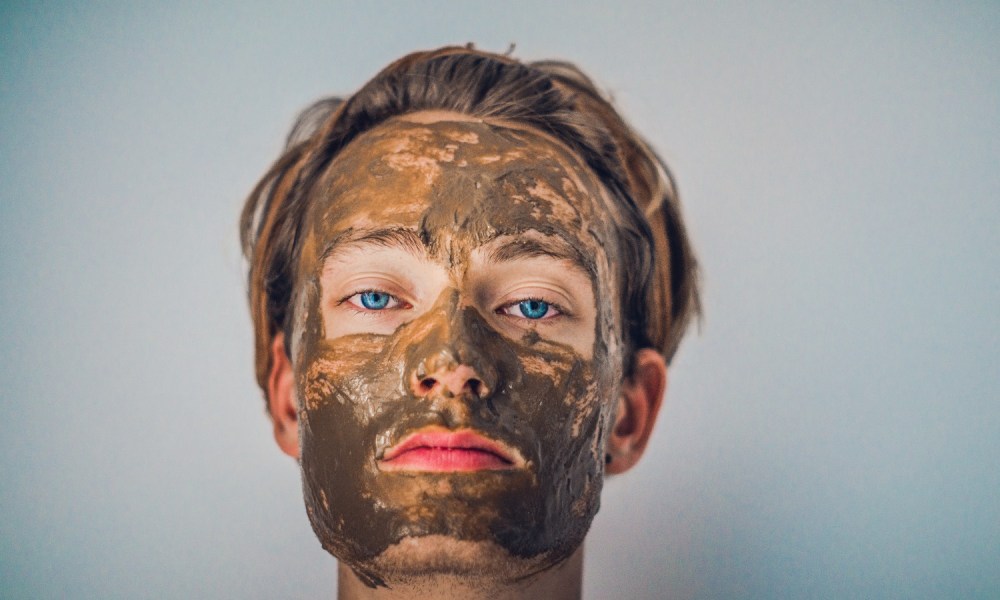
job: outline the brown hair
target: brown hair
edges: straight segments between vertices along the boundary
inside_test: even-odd
[[[627,374],[631,372],[631,357],[638,348],[652,347],[671,360],[692,317],[700,313],[696,262],[683,225],[674,182],[664,162],[627,124],[585,74],[569,63],[550,61],[523,64],[507,56],[478,51],[469,46],[413,53],[392,63],[347,100],[333,97],[320,100],[302,113],[288,137],[285,151],[249,195],[241,215],[240,228],[243,251],[249,265],[249,301],[255,329],[257,381],[265,392],[270,365],[270,346],[277,332],[289,329],[288,311],[302,223],[314,185],[338,154],[352,139],[391,117],[423,110],[449,110],[476,117],[501,119],[532,126],[555,137],[580,156],[597,175],[625,216],[624,222],[616,224],[622,261],[628,267],[620,269]]]

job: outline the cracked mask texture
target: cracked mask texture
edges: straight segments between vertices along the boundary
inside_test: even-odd
[[[380,582],[376,558],[404,538],[440,534],[458,539],[496,543],[514,558],[531,560],[535,571],[560,562],[580,546],[598,508],[604,469],[604,445],[622,380],[619,310],[610,202],[594,176],[567,148],[536,131],[474,121],[411,122],[396,118],[358,137],[336,158],[316,192],[307,217],[294,297],[292,348],[299,412],[301,462],[306,509],[321,544],[371,584]],[[428,308],[387,333],[361,333],[329,337],[321,278],[324,261],[331,248],[360,230],[401,227],[417,233],[427,258],[447,271],[448,283]],[[498,330],[495,313],[469,300],[470,258],[476,250],[499,240],[538,239],[556,239],[575,251],[596,303],[593,331],[584,348],[547,338],[542,328],[527,327],[516,335]],[[451,429],[470,428],[519,450],[526,468],[455,473],[379,471],[381,453],[408,433],[431,424]],[[435,394],[420,398],[410,390],[413,376],[459,365],[471,366],[485,385],[485,394]]]

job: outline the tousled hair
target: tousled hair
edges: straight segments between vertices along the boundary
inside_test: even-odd
[[[270,349],[276,333],[290,329],[289,309],[303,222],[315,185],[341,150],[354,138],[392,117],[423,110],[453,111],[474,117],[500,119],[541,129],[569,147],[593,170],[621,211],[622,221],[613,224],[619,239],[621,305],[623,310],[626,375],[632,372],[631,358],[639,348],[654,348],[671,360],[692,317],[700,314],[697,265],[683,223],[674,181],[663,160],[632,130],[586,75],[570,63],[554,61],[520,63],[511,57],[474,50],[470,45],[409,54],[388,66],[349,98],[325,97],[302,112],[288,137],[284,152],[250,193],[240,219],[241,242],[248,265],[249,300],[255,331],[256,377],[265,394],[271,365]]]

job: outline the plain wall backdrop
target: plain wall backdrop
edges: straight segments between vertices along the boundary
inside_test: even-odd
[[[653,442],[637,469],[609,481],[585,552],[587,598],[996,598],[1000,593],[1000,268],[1000,3],[978,2],[466,3],[190,3],[23,2],[0,7],[0,390],[0,596],[7,598],[322,598],[334,595],[335,563],[318,545],[303,511],[297,467],[276,448],[252,375],[252,343],[235,222],[243,199],[277,154],[297,111],[321,95],[352,92],[387,63],[409,51],[468,41],[524,59],[568,58],[592,75],[673,166],[704,273],[706,320],[681,346]]]

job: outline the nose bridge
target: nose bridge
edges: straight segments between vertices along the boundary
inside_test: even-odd
[[[407,351],[411,383],[418,395],[426,395],[433,392],[436,385],[440,392],[457,395],[470,390],[481,396],[492,392],[496,385],[496,370],[484,353],[484,345],[489,334],[487,325],[474,307],[462,305],[459,290],[449,289],[442,293],[432,308],[419,319],[424,322],[416,330],[418,334],[410,343]]]

